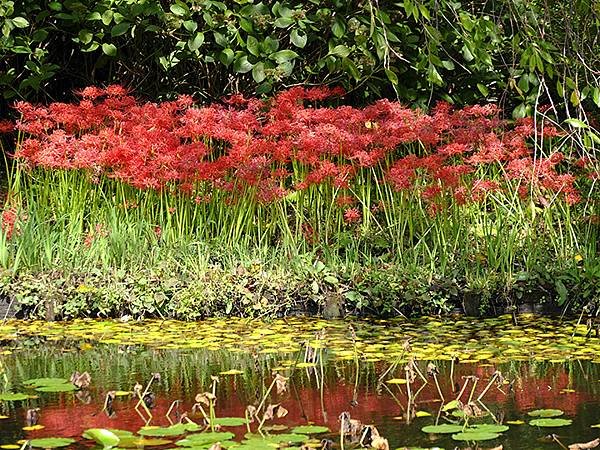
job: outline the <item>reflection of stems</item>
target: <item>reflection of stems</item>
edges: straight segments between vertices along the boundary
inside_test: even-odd
[[[170,415],[174,407],[180,403],[180,400],[174,400],[170,406],[166,414],[166,416],[170,421]]]
[[[327,422],[327,413],[325,409],[324,402],[324,378],[323,355],[323,351],[322,347],[320,348],[319,349],[319,358],[321,378],[320,393],[320,400],[322,413],[324,421]]]
[[[551,434],[552,439],[564,449],[568,450],[568,448],[563,444],[562,443],[555,434]]]
[[[453,356],[451,361],[450,376],[450,381],[453,393],[455,392],[454,377],[454,369],[455,359]]]
[[[356,340],[353,340],[353,349],[354,355],[355,369],[355,373],[356,373],[354,386],[353,397],[353,401],[355,402],[357,401],[358,393],[359,371],[359,362],[357,350]]]
[[[438,425],[441,414],[444,407],[444,403],[442,403],[439,408],[438,411],[435,422],[435,425]]]
[[[274,378],[270,385],[263,397],[256,411],[258,413],[264,405],[265,402],[270,393],[274,386],[276,382],[276,378],[275,380]]]
[[[478,395],[477,401],[480,401],[491,387],[497,378],[498,376],[498,372],[494,372],[494,373],[488,384],[479,396]]]
[[[396,396],[384,382],[382,385],[388,392],[391,396],[394,401],[399,405],[402,410],[403,414],[405,411],[404,406]],[[397,388],[400,390],[400,387]]]
[[[475,378],[473,384],[469,397],[467,404],[471,403],[474,393],[475,389],[479,379],[477,378]]]
[[[443,404],[445,401],[444,397],[443,395],[437,378],[437,374],[435,373],[432,374],[437,388],[439,394],[442,402]]]
[[[210,423],[210,419],[203,408],[200,403],[196,403],[195,405],[200,411],[204,419],[207,423]]]
[[[245,410],[246,426],[248,433],[251,433],[250,422],[251,417],[249,416],[248,409]]]
[[[428,381],[426,378],[423,374],[418,367],[418,366],[414,360],[413,359],[412,365],[413,367],[419,375],[426,385],[427,383],[428,385]]]
[[[340,446],[341,450],[344,450],[344,439],[345,419],[345,414],[342,414],[341,417],[340,436]]]
[[[150,415],[151,416],[152,416],[149,412],[143,400],[144,396],[148,393],[152,384],[155,379],[155,375],[153,374],[150,380],[146,386],[146,387],[141,395],[138,393],[139,400],[135,407],[136,409],[142,404]]]
[[[577,329],[580,324],[582,320],[583,315],[586,310],[587,309],[583,308],[578,320],[578,321],[574,328],[572,336],[571,335],[571,340],[573,340],[577,331]]]
[[[456,400],[460,400],[464,392],[469,381],[469,378],[466,378],[464,383],[457,397],[456,396]]]
[[[496,423],[500,424],[500,422],[492,412],[482,401],[478,400],[477,401],[491,416]]]
[[[209,407],[210,423],[211,431],[215,432],[215,423],[216,419],[215,412],[214,404],[214,400],[212,398],[210,399],[209,400]]]
[[[402,359],[405,355],[405,351],[403,350],[402,352],[392,364],[385,370],[383,374],[379,377],[378,382],[381,383],[388,373],[389,373],[395,370],[395,369],[400,363]]]
[[[139,399],[139,400],[134,409],[143,417],[139,412],[139,406],[142,406],[145,411],[148,415],[149,416],[147,420],[146,419],[146,423],[149,423],[153,416],[147,406],[143,400],[143,396],[137,390],[136,394],[138,395]]]
[[[405,375],[407,390],[408,401],[409,405],[410,405],[412,397],[411,389],[409,379],[409,372],[407,369],[405,372]]]

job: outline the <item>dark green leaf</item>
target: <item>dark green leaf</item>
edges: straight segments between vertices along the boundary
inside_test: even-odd
[[[111,31],[111,35],[114,37],[120,36],[126,33],[128,30],[131,24],[128,22],[122,22],[112,27]]]

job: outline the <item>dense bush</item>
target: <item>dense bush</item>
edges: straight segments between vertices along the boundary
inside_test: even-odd
[[[495,101],[519,117],[532,113],[536,105],[550,103],[562,114],[584,119],[583,107],[589,111],[600,104],[598,35],[600,19],[598,2],[562,0],[553,2],[551,7],[539,0],[512,0],[457,2],[445,0],[405,0],[401,2],[324,0],[261,2],[246,0],[223,2],[208,0],[62,0],[0,0],[2,35],[0,39],[0,88],[5,99],[65,100],[73,89],[92,84],[121,83],[150,98],[165,98],[177,93],[189,93],[212,100],[228,93],[262,94],[297,84],[340,84],[359,102],[392,96],[421,106],[439,99],[466,105],[485,99]]]

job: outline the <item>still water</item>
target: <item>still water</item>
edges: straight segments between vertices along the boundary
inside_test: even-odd
[[[264,441],[266,446],[340,447],[340,426],[351,418],[359,431],[344,438],[345,448],[356,447],[367,425],[372,425],[391,448],[549,449],[592,441],[600,435],[600,394],[600,341],[572,323],[525,317],[516,325],[508,318],[475,321],[427,319],[411,322],[365,322],[289,320],[268,323],[244,321],[210,321],[201,323],[155,322],[128,323],[79,321],[66,324],[45,324],[41,322],[10,322],[0,328],[0,393],[25,394],[27,399],[0,401],[0,441],[0,447],[28,446],[27,441],[45,437],[74,438],[68,448],[88,448],[97,444],[81,435],[90,428],[127,430],[136,433],[146,426],[167,427],[172,423],[193,421],[203,426],[206,421],[196,405],[198,394],[215,392],[214,418],[235,418],[243,422],[248,405],[262,408],[250,425],[221,425],[219,431],[234,433],[227,446],[246,441],[244,449],[256,448],[259,421],[265,419],[260,431],[267,437],[292,433],[298,425],[326,426],[329,431],[281,442]],[[486,441],[457,441],[453,434],[424,433],[423,426],[453,424],[465,429],[480,423],[509,428]],[[69,379],[74,372],[88,372],[92,381],[81,389],[58,392],[43,389],[27,380],[45,378]],[[185,435],[201,433],[201,429],[176,436],[163,436],[169,443],[138,441],[136,445],[162,449],[182,446]],[[145,389],[150,382],[146,398],[151,418],[133,393],[136,383]],[[531,421],[542,419],[564,419],[561,427],[532,426]],[[263,417],[269,404],[282,416]],[[280,387],[274,382],[277,373],[285,380]],[[199,402],[207,416],[210,404]],[[207,448],[211,445],[197,445],[190,448]]]

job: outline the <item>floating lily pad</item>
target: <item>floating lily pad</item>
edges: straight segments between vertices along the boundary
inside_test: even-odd
[[[33,439],[29,441],[30,445],[33,447],[48,449],[63,447],[65,447],[75,442],[75,440],[70,438],[54,438],[45,438]]]
[[[119,391],[114,391],[113,394],[117,397],[122,397],[127,396],[132,394],[132,392],[130,391],[123,391],[117,390]]]
[[[243,374],[243,371],[235,369],[230,369],[232,370],[223,371],[218,374],[222,375],[236,375]]]
[[[567,426],[572,424],[572,419],[552,418],[542,418],[540,419],[536,419],[529,422],[529,424],[533,426],[544,427],[558,427]]]
[[[262,440],[268,443],[272,444],[295,443],[300,443],[309,440],[309,437],[305,435],[294,433],[283,433],[279,434],[273,434],[265,436]],[[260,437],[254,437],[249,440],[260,440]]]
[[[458,408],[459,404],[457,400],[453,400],[449,402],[442,407],[442,411],[446,412],[454,409]]]
[[[430,425],[424,427],[420,430],[426,433],[445,434],[459,433],[462,432],[464,427],[460,425],[448,424],[442,424],[440,425]]]
[[[109,428],[108,430],[110,431],[117,436],[121,438],[122,437],[133,436],[134,434],[133,432],[126,430],[117,429]]]
[[[130,448],[151,447],[167,445],[173,442],[170,440],[159,438],[148,438],[133,435],[120,437],[119,448]]]
[[[511,421],[507,421],[504,423],[511,425],[522,425],[526,423],[522,420],[513,420]]]
[[[297,434],[315,434],[326,433],[330,431],[328,427],[315,425],[306,425],[302,426],[298,426],[292,429],[292,433]]]
[[[177,424],[167,427],[144,427],[139,430],[139,434],[143,436],[163,437],[166,436],[176,436],[184,434],[187,432],[200,430],[202,428],[200,426],[194,423],[189,423],[183,424]]]
[[[46,378],[40,378],[30,379],[23,382],[23,384],[27,385],[31,387],[38,387],[55,385],[70,384],[69,380],[64,378],[58,378],[48,377]]]
[[[1,393],[0,396],[0,401],[22,401],[27,399],[31,397],[30,396],[26,394],[20,393]]]
[[[251,439],[243,441],[239,447],[236,447],[237,450],[272,450],[280,446],[275,443],[271,443],[262,439]]]
[[[499,434],[495,433],[479,431],[465,431],[465,432],[454,434],[452,435],[452,439],[458,441],[482,441],[495,439],[499,437]]]
[[[8,419],[9,417],[10,416],[0,415],[0,420],[4,419]]]
[[[416,411],[415,416],[418,417],[430,417],[432,414],[426,411]]]
[[[120,442],[120,438],[116,434],[111,431],[106,429],[97,428],[93,428],[84,431],[83,436],[84,438],[92,440],[101,445],[105,448],[109,448],[117,446]]]
[[[235,435],[230,432],[203,432],[205,433],[200,433],[188,435],[186,438],[175,442],[176,445],[180,446],[191,447],[202,446],[206,444],[213,444],[217,442],[223,442],[232,439]]]
[[[534,417],[548,418],[561,416],[565,413],[561,410],[555,409],[540,409],[532,411],[531,411],[527,413],[529,416]]]
[[[296,363],[296,368],[309,368],[316,367],[316,364],[314,363],[305,362],[301,362],[297,364]]]
[[[289,427],[287,425],[279,424],[271,424],[273,425],[269,425],[262,427],[262,431],[268,432],[273,431],[280,431],[287,430]]]
[[[22,428],[25,431],[37,431],[45,428],[45,426],[40,424],[35,424],[37,425],[26,426]]]
[[[496,433],[501,433],[509,430],[509,426],[504,425],[492,424],[478,424],[469,428],[467,432],[471,432],[471,430],[479,432]]]
[[[221,418],[217,418],[212,421],[215,425],[226,426],[231,426],[233,427],[238,426],[245,425],[249,422],[246,418],[238,417],[225,417]]]
[[[72,384],[68,383],[70,384],[54,384],[46,385],[39,387],[38,386],[35,390],[39,392],[71,392],[77,390],[77,387]]]
[[[209,448],[217,443],[223,448],[229,448],[234,447],[238,448],[241,444],[239,442],[228,440],[230,441],[218,441],[214,443],[207,443],[199,445],[189,446],[183,447],[187,450],[208,450]],[[290,449],[285,449],[288,450]]]
[[[406,379],[402,378],[393,378],[385,381],[388,384],[406,384]]]
[[[302,434],[294,433],[282,433],[280,434],[272,434],[267,437],[266,440],[276,443],[280,444],[287,443],[297,443],[304,442],[308,440],[308,436]]]

